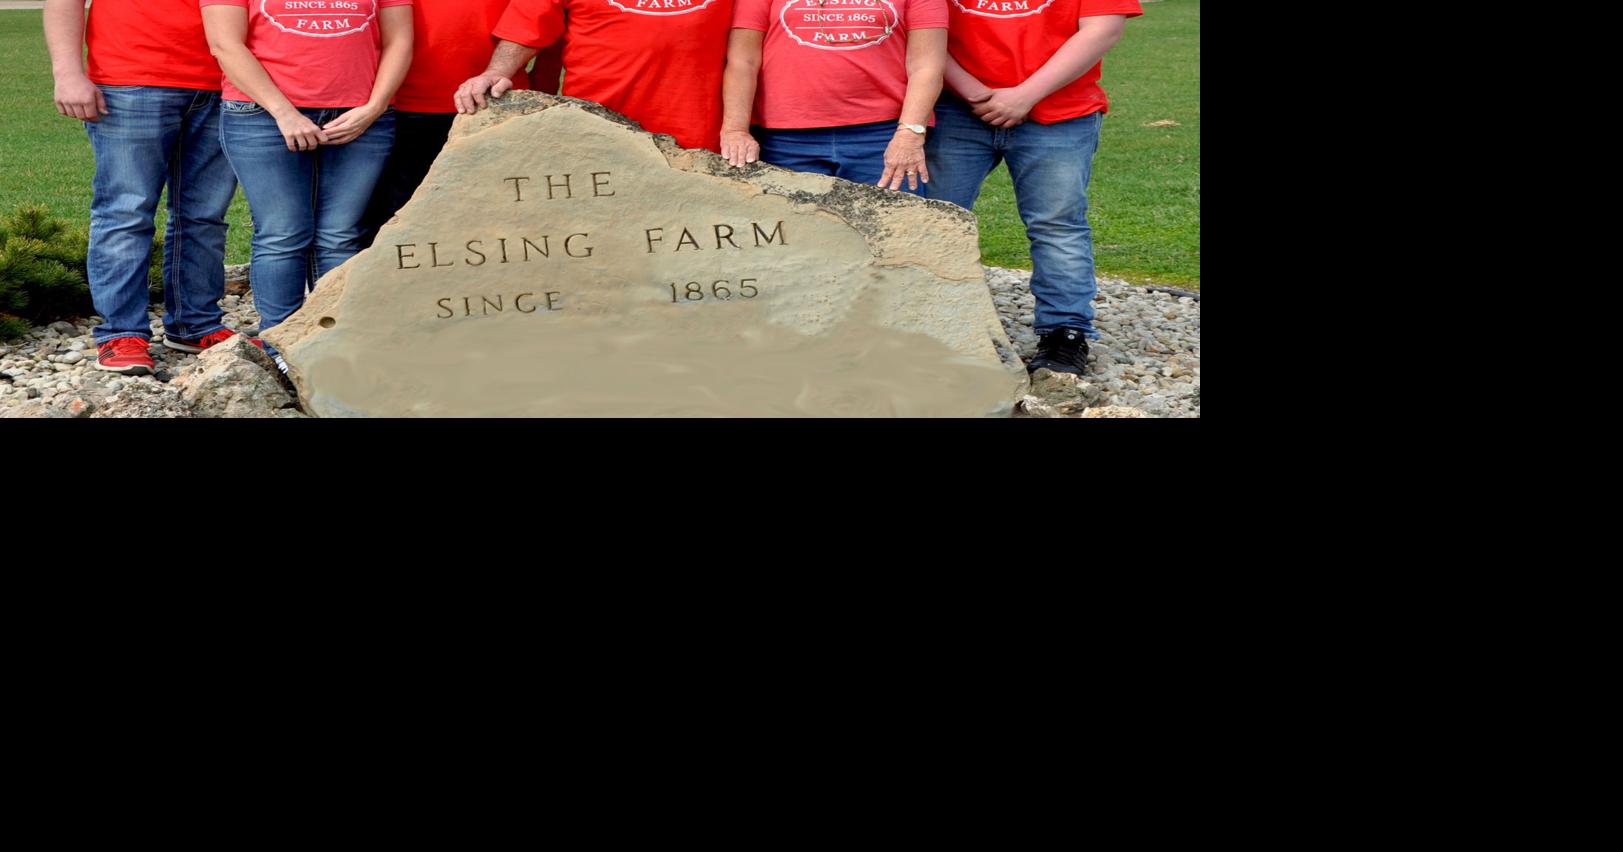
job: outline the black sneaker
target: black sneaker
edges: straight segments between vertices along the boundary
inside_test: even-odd
[[[1081,375],[1085,372],[1089,347],[1082,330],[1071,328],[1060,328],[1041,337],[1037,354],[1027,367],[1029,373],[1045,368],[1057,373],[1066,373]]]

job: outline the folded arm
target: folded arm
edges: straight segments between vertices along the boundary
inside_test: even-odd
[[[380,9],[381,56],[373,88],[367,104],[346,112],[322,127],[329,137],[328,144],[345,144],[359,137],[387,110],[411,65],[414,51],[413,13],[410,6],[394,6]]]
[[[215,56],[228,80],[274,118],[290,151],[311,151],[328,142],[326,134],[298,110],[276,85],[260,62],[247,47],[248,13],[245,7],[218,5],[202,6],[203,21],[211,52]]]
[[[1036,104],[1084,75],[1120,40],[1125,27],[1126,15],[1106,15],[1079,18],[1077,33],[1069,38],[1041,68],[1016,87],[989,90],[991,94],[972,108],[983,121],[998,127],[1010,127],[1023,123]]]

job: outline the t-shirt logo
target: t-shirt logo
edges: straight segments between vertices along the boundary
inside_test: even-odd
[[[667,16],[684,14],[706,8],[716,0],[607,0],[610,4],[626,12],[646,15]]]
[[[376,15],[376,0],[260,0],[260,13],[280,30],[297,35],[325,38],[343,37],[366,32]]]
[[[996,18],[1012,18],[1029,16],[1041,13],[1052,4],[1055,0],[950,0],[953,4],[966,13]]]
[[[787,0],[780,13],[780,23],[787,34],[795,41],[804,46],[828,50],[854,50],[872,47],[888,39],[899,24],[899,15],[890,0]]]

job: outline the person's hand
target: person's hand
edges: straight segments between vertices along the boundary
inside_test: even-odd
[[[755,162],[759,159],[760,145],[748,131],[724,130],[721,133],[721,156],[734,167],[738,167]]]
[[[877,185],[899,191],[905,179],[909,190],[918,190],[921,181],[927,185],[929,179],[924,148],[924,136],[899,126],[884,154],[885,169]]]
[[[1012,127],[1023,123],[1038,101],[1020,87],[992,89],[988,98],[972,106],[974,113],[985,122],[994,126],[1004,128]]]
[[[284,115],[274,116],[280,131],[290,151],[301,152],[314,151],[319,145],[328,143],[328,135],[310,119],[294,108]]]
[[[454,97],[458,113],[472,114],[488,106],[487,97],[499,97],[512,89],[512,82],[510,78],[487,74],[483,74],[466,80],[456,91]]]
[[[108,111],[102,90],[81,73],[67,78],[58,78],[55,83],[54,100],[60,114],[84,121],[98,122]]]
[[[324,144],[333,145],[341,145],[352,141],[364,133],[385,110],[364,106],[347,111],[322,127],[327,137]]]

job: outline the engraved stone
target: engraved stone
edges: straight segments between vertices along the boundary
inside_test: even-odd
[[[306,411],[321,416],[1007,416],[1028,387],[1025,372],[1001,326],[980,268],[975,218],[959,207],[825,176],[799,174],[761,164],[737,170],[709,151],[682,149],[594,103],[517,91],[477,115],[460,117],[425,183],[368,249],[322,279],[302,310],[265,336],[284,355]]]

